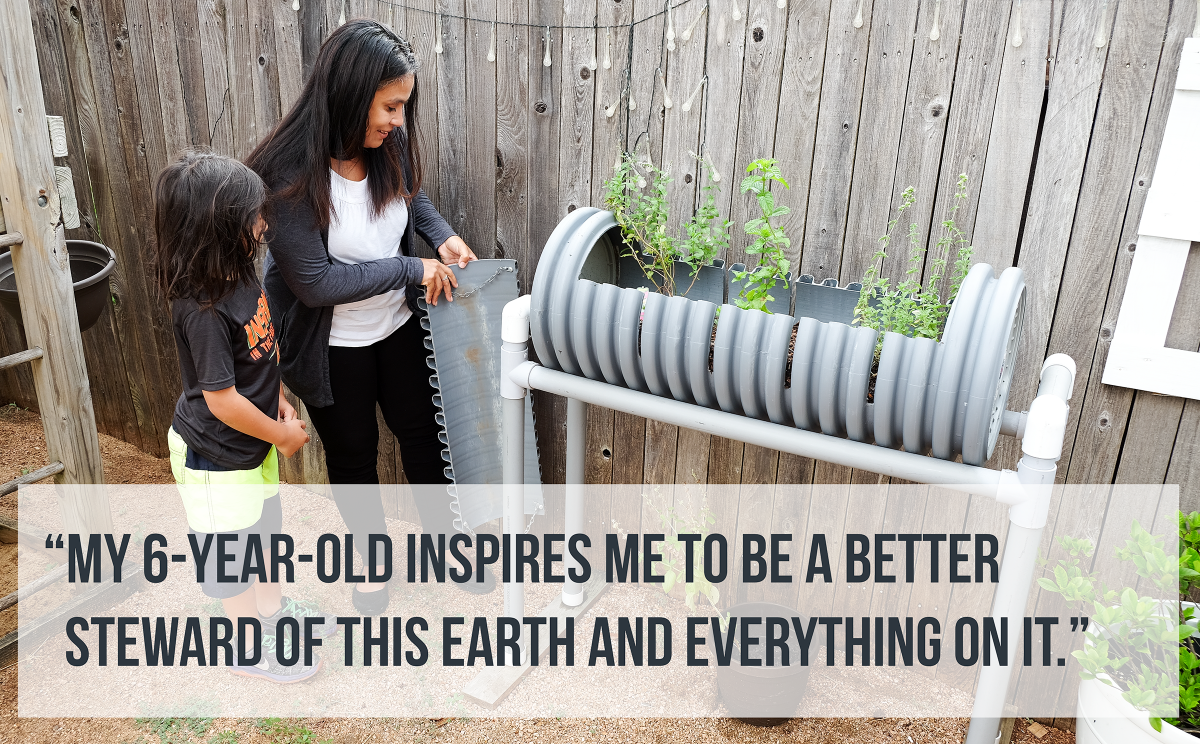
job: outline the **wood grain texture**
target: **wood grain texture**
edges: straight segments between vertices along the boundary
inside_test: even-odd
[[[1081,187],[1048,344],[1048,353],[1068,353],[1077,364],[1076,389],[1086,389],[1104,318],[1104,308],[1097,300],[1095,288],[1111,282],[1121,249],[1121,237],[1138,162],[1139,146],[1144,138],[1149,107],[1159,69],[1169,10],[1169,2],[1145,2],[1118,6],[1103,88],[1095,112],[1095,122]],[[1073,407],[1067,428],[1069,439],[1079,424],[1080,406]],[[1064,468],[1062,481],[1069,469]]]
[[[949,112],[954,108],[955,72],[959,48],[957,38],[961,31],[965,2],[961,0],[925,0],[920,4],[901,136],[897,156],[892,202],[897,207],[906,188],[914,187],[916,201],[900,219],[897,238],[885,260],[882,275],[897,281],[904,273],[913,248],[901,237],[914,222],[918,225],[918,238],[923,248],[937,240],[941,231],[933,229],[945,216],[933,213],[943,155],[943,147]],[[846,282],[860,278],[843,273]],[[936,27],[938,38],[932,38]]]
[[[1195,14],[1192,8],[1176,6],[1169,21],[1137,163],[1108,286],[1087,385],[1081,402],[1077,393],[1073,407],[1080,408],[1079,424],[1073,431],[1073,443],[1059,468],[1066,471],[1068,483],[1111,482],[1121,456],[1126,426],[1135,391],[1125,388],[1103,385],[1101,380],[1133,258],[1136,253],[1138,223],[1157,161],[1175,82],[1178,61],[1184,39],[1190,32]],[[1129,452],[1135,456],[1136,448]]]
[[[989,135],[972,235],[976,261],[989,263],[995,267],[1007,267],[1013,264],[1041,119],[1049,63],[1047,51],[1050,43],[1055,7],[1051,0],[1024,0],[1011,11],[1005,37],[1004,52]]]
[[[970,238],[972,225],[982,202],[978,198],[983,180],[988,145],[994,121],[999,84],[1006,52],[1006,31],[1011,25],[1011,3],[968,0],[963,10],[962,33],[954,77],[953,100],[946,117],[942,161],[933,207],[934,235],[930,238],[927,262],[943,258],[947,259],[947,265],[953,266],[953,246],[938,248],[935,240],[946,234],[938,223],[950,216],[956,203],[954,196],[960,174],[967,175],[967,199],[953,212],[956,225]],[[949,271],[938,287],[945,297],[949,285]]]
[[[859,126],[863,141],[872,144],[856,153],[839,275],[843,284],[860,279],[879,246],[878,240],[885,232],[889,221],[894,215],[896,205],[893,201],[897,153],[905,111],[905,101],[912,62],[918,3],[883,3],[874,10],[864,85],[862,109]]]
[[[466,56],[466,95],[469,106],[465,101],[465,144],[466,150],[465,177],[468,183],[461,189],[466,213],[456,227],[463,238],[481,258],[497,257],[496,224],[496,167],[497,163],[496,126],[496,62],[486,59],[495,29],[494,24],[474,22],[467,25],[465,32]],[[478,18],[495,18],[495,0],[465,0],[467,16]],[[518,281],[525,292],[531,287],[532,276],[518,274]]]
[[[6,232],[20,232],[25,240],[11,251],[28,345],[42,348],[43,357],[30,363],[41,412],[48,459],[61,462],[65,470],[54,478],[57,484],[103,483],[103,472],[82,341],[77,324],[70,268],[60,216],[35,40],[28,5],[12,2],[0,8],[0,40],[5,51],[0,57],[0,196],[3,200]],[[65,528],[81,532],[111,531],[112,523],[106,496],[65,494],[59,498]]]
[[[1025,323],[1010,391],[1009,408],[1025,411],[1035,394],[1042,361],[1045,357],[1069,239],[1079,193],[1105,61],[1111,45],[1097,48],[1093,42],[1103,9],[1100,5],[1076,0],[1063,5],[1062,33],[1053,56],[1049,80],[1049,95],[1018,262],[1024,273],[1027,287]],[[994,455],[999,463],[1015,463],[1020,455],[1015,440],[1001,439]]]
[[[736,143],[735,159],[727,187],[733,192],[729,219],[733,221],[727,259],[729,263],[743,263],[750,267],[758,266],[758,258],[747,255],[746,250],[751,240],[743,227],[747,221],[761,215],[760,207],[751,195],[740,193],[740,184],[750,162],[771,156],[774,150],[777,117],[779,110],[785,44],[790,26],[788,22],[788,8],[780,9],[774,0],[750,0],[747,13],[738,125],[732,141]]]
[[[814,275],[818,280],[838,276],[848,205],[852,171],[859,130],[859,118],[868,47],[874,16],[873,1],[862,0],[862,25],[856,29],[854,25],[858,4],[852,0],[833,0],[830,5],[828,30],[813,159],[800,262],[801,273]]]
[[[806,227],[807,211],[812,180],[819,106],[827,44],[827,33],[830,8],[830,0],[792,0],[789,4],[788,25],[788,42],[785,47],[780,87],[780,101],[787,101],[782,114],[777,116],[774,155],[791,188],[775,195],[777,204],[789,207],[790,213],[782,218],[780,225],[793,242],[788,254],[793,267],[793,274],[797,274]]]

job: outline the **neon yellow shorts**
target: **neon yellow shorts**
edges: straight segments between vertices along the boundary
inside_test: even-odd
[[[277,494],[279,490],[279,472],[276,448],[272,446],[261,464],[254,469],[227,471],[194,470],[186,467],[187,445],[172,427],[167,433],[173,475],[183,502],[189,525],[194,531],[209,533],[234,531],[251,527],[261,518],[264,500]]]

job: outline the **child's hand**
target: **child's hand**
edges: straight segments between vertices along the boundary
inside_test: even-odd
[[[277,448],[280,453],[289,458],[311,439],[305,431],[306,427],[305,421],[294,417],[283,422],[285,433],[281,441],[276,443]]]
[[[285,423],[298,418],[297,410],[289,403],[281,391],[279,399],[278,422]]]

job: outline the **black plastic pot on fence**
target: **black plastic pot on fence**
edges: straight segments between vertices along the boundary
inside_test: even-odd
[[[620,229],[611,212],[585,207],[572,212],[555,228],[542,253],[531,292],[530,334],[541,363],[555,369],[681,401],[832,435],[952,460],[961,455],[963,463],[981,466],[993,453],[1007,399],[1025,308],[1025,285],[1020,268],[1006,268],[998,278],[987,263],[972,266],[951,309],[941,341],[885,333],[872,402],[868,398],[878,331],[851,325],[861,285],[837,286],[836,280],[815,281],[808,275],[775,290],[774,313],[741,309],[730,303],[741,287],[720,262],[704,267],[694,282],[682,264],[673,269],[680,295],[668,297],[641,289],[651,283],[631,256],[624,256]]]
[[[733,645],[728,665],[716,664],[716,648],[710,652],[710,663],[715,664],[719,696],[729,714],[748,723],[764,726],[777,725],[794,716],[807,688],[810,668],[820,659],[823,647],[816,639],[810,646],[808,665],[802,665],[792,621],[795,611],[774,603],[756,602],[736,605],[728,611],[731,618],[739,618],[732,627],[732,638],[726,637]],[[779,648],[773,649],[771,658],[767,659],[767,618],[784,620],[787,628],[771,628],[772,638],[782,638],[786,634],[787,664]],[[807,628],[809,618],[799,615],[800,626]],[[758,619],[757,623],[743,625],[743,618]]]
[[[116,257],[111,249],[101,244],[83,240],[66,240],[69,258],[77,315],[80,331],[86,330],[95,324],[111,300],[107,279],[115,267]],[[22,319],[11,252],[0,254],[0,305],[20,324]]]

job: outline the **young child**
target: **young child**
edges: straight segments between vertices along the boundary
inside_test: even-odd
[[[237,160],[207,152],[188,151],[159,174],[155,187],[156,279],[170,305],[183,387],[168,436],[172,467],[192,532],[200,548],[212,534],[201,587],[207,596],[221,599],[226,615],[237,625],[237,618],[259,618],[263,630],[262,656],[257,666],[233,666],[233,673],[288,683],[312,677],[320,668],[319,656],[309,665],[281,666],[275,655],[276,624],[282,617],[296,617],[303,633],[303,618],[320,614],[312,604],[283,597],[278,583],[218,580],[218,534],[234,534],[238,538],[225,543],[225,573],[240,578],[248,535],[259,533],[264,554],[271,550],[271,535],[282,533],[277,451],[290,458],[309,439],[304,424],[284,397],[278,364],[276,337],[265,295],[257,279],[254,262],[266,224],[262,215],[267,191],[257,175]],[[338,629],[331,617],[316,630],[327,636]]]

